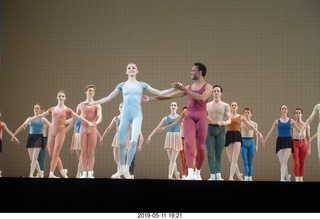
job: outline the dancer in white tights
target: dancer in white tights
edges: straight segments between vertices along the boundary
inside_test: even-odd
[[[169,164],[168,179],[174,179],[173,176],[173,172],[175,175],[175,179],[180,179],[180,174],[177,170],[177,166],[176,161],[177,157],[182,149],[182,141],[180,131],[180,123],[168,129],[166,136],[164,145],[164,149],[168,152],[167,153],[169,160]],[[151,133],[148,137],[147,139],[147,143],[149,144],[151,143],[151,139],[154,134],[158,132],[158,128],[159,128],[165,125],[168,125],[174,122],[179,119],[180,115],[178,113],[177,115],[178,106],[176,102],[171,102],[170,107],[171,113],[168,115],[162,118],[162,119],[158,125]]]
[[[228,158],[230,162],[230,169],[229,180],[234,180],[234,174],[236,174],[239,180],[242,181],[243,179],[243,175],[239,170],[238,163],[238,159],[240,152],[242,144],[241,127],[241,123],[243,122],[256,133],[259,137],[262,142],[263,138],[263,137],[261,133],[250,123],[248,121],[244,116],[237,113],[238,108],[238,104],[236,102],[232,102],[231,105],[231,112],[230,116],[231,120],[231,124],[227,125],[226,139],[225,144],[226,149]]]
[[[266,145],[266,141],[271,135],[275,128],[278,128],[278,135],[276,143],[276,152],[279,160],[280,166],[280,181],[290,181],[291,176],[288,172],[288,160],[290,156],[294,151],[292,138],[291,134],[291,130],[292,126],[296,128],[296,129],[300,131],[299,127],[297,126],[295,121],[292,119],[288,118],[287,114],[288,112],[288,108],[286,105],[282,105],[280,108],[281,113],[281,117],[273,122],[273,124],[270,130],[266,136],[262,144],[263,149]]]

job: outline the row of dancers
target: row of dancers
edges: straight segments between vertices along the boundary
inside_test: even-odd
[[[280,181],[286,181],[288,169],[287,162],[291,153],[297,154],[294,145],[296,140],[300,143],[313,139],[307,136],[310,131],[310,124],[312,120],[319,112],[320,104],[316,105],[309,119],[303,124],[287,117],[288,110],[285,105],[281,106],[281,117],[275,121],[265,139],[259,131],[256,123],[251,120],[252,111],[248,107],[243,115],[237,114],[238,106],[235,101],[229,105],[221,100],[222,87],[218,85],[213,86],[204,80],[207,70],[205,65],[201,63],[196,63],[192,66],[190,76],[194,82],[190,85],[185,86],[179,82],[172,83],[172,87],[161,91],[144,82],[139,82],[136,78],[139,72],[136,63],[128,63],[126,71],[129,80],[119,83],[109,95],[97,101],[93,99],[96,89],[94,85],[85,86],[86,99],[77,106],[76,112],[65,105],[66,95],[62,89],[57,95],[58,104],[42,113],[40,104],[34,107],[35,116],[29,117],[13,134],[2,121],[1,125],[11,137],[12,142],[20,143],[16,136],[20,131],[30,125],[30,131],[27,146],[31,162],[29,176],[33,177],[35,169],[42,178],[44,176],[37,159],[46,142],[42,132],[43,125],[49,126],[48,133],[47,150],[51,158],[49,178],[59,178],[54,174],[57,166],[63,178],[67,178],[67,171],[63,166],[60,156],[60,152],[64,142],[66,133],[73,127],[76,121],[80,120],[79,143],[81,148],[80,161],[81,159],[82,178],[93,178],[93,171],[95,159],[94,154],[98,135],[97,126],[102,120],[101,104],[109,102],[121,92],[123,97],[123,103],[121,111],[121,119],[118,125],[118,151],[119,159],[117,172],[110,177],[131,179],[130,167],[133,161],[141,138],[142,115],[141,103],[158,100],[165,100],[188,96],[188,100],[182,128],[184,147],[182,147],[181,134],[174,133],[166,135],[165,146],[169,159],[168,179],[173,179],[173,173],[177,176],[175,159],[180,151],[185,151],[185,167],[182,171],[183,178],[187,180],[197,180],[202,179],[200,174],[205,157],[205,148],[206,146],[210,172],[210,180],[221,180],[221,166],[219,160],[223,147],[226,147],[227,153],[230,163],[230,169],[229,180],[233,180],[235,174],[242,179],[237,162],[241,150],[246,151],[247,164],[244,168],[244,180],[252,180],[252,167],[250,163],[252,157],[252,148],[246,145],[254,145],[253,137],[259,138],[263,147],[275,128],[278,127],[278,133],[276,151],[279,159],[281,174]],[[148,137],[147,143],[151,143],[151,138],[154,133],[161,130],[160,126],[166,124],[169,132],[177,132],[178,128],[171,125],[179,116],[174,114],[163,118],[158,126]],[[297,181],[303,181],[303,173],[295,173]],[[297,130],[293,140],[291,136],[291,126]],[[143,95],[144,89],[155,96]],[[302,115],[302,109],[297,109],[295,113]],[[212,95],[214,97],[212,102],[207,102]],[[174,101],[171,105],[173,111],[176,104]],[[317,134],[319,148],[319,126]],[[51,116],[51,123],[46,118],[47,116]]]

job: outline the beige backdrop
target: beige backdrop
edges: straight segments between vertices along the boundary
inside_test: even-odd
[[[33,105],[38,102],[46,108],[57,105],[56,94],[61,88],[67,92],[66,105],[75,110],[77,104],[85,99],[84,86],[93,83],[97,88],[95,99],[99,99],[110,93],[119,82],[126,80],[126,65],[130,62],[135,62],[140,70],[138,80],[143,81],[160,90],[169,88],[172,82],[179,81],[185,84],[191,83],[190,70],[194,62],[203,62],[209,68],[205,79],[210,83],[223,85],[223,101],[230,103],[234,101],[238,102],[240,114],[246,106],[253,109],[253,120],[257,122],[260,130],[265,137],[274,120],[280,117],[280,106],[285,103],[289,108],[289,116],[293,118],[293,109],[300,106],[304,111],[304,121],[308,118],[314,105],[319,103],[320,91],[320,0],[271,0],[261,1],[251,0],[205,1],[197,0],[174,1],[170,0],[158,1],[141,0],[129,1],[81,1],[3,0],[1,72],[1,103],[2,119],[13,132],[29,117],[33,115]],[[142,151],[137,154],[137,163],[136,178],[167,179],[168,159],[163,147],[165,133],[154,135],[152,145],[144,144]],[[19,146],[10,142],[7,133],[3,134],[3,152],[0,156],[0,167],[3,176],[28,176],[30,162],[25,145],[28,133],[27,129],[17,136],[21,142]],[[254,180],[278,181],[280,177],[280,166],[275,152],[276,130],[269,140],[265,149],[260,148],[254,159]],[[96,150],[95,177],[108,178],[117,170],[110,147],[115,128],[108,135],[102,148],[98,145]],[[172,101],[160,101],[143,104],[144,117],[142,131],[146,138],[163,117],[170,112],[169,106]],[[312,154],[306,159],[305,181],[320,181],[319,160],[317,154],[316,141],[312,146]],[[69,152],[72,132],[67,134],[61,158],[71,177],[76,177],[77,157]],[[109,103],[102,105],[103,113],[103,122],[97,127],[102,133],[114,116],[119,114],[118,105],[122,99],[120,95]],[[224,149],[222,161],[222,177],[227,179],[230,166]],[[202,175],[203,179],[210,178],[207,159],[203,163]],[[181,109],[187,103],[187,98],[175,99]],[[311,125],[311,134],[315,133],[319,121],[317,117]],[[293,176],[293,162],[291,157],[289,163],[290,172]],[[50,160],[47,156],[46,171],[47,176]],[[242,171],[242,160],[239,156],[239,165]]]

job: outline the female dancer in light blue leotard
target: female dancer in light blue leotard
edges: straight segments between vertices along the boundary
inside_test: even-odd
[[[137,81],[136,77],[139,72],[137,66],[133,63],[128,63],[126,73],[128,75],[128,79],[126,82],[122,82],[117,85],[114,91],[113,91],[107,96],[99,100],[94,102],[94,104],[102,104],[108,102],[118,95],[121,91],[123,95],[123,102],[122,117],[120,122],[119,131],[119,147],[120,167],[118,171],[110,177],[113,178],[117,178],[123,175],[127,179],[131,178],[129,171],[130,166],[133,158],[136,152],[138,139],[141,132],[141,128],[143,117],[141,105],[141,101],[143,94],[143,90],[146,90],[153,94],[158,95],[163,95],[170,94],[176,90],[172,88],[166,90],[160,91],[152,87],[148,84],[144,82]],[[127,139],[127,134],[130,127],[130,123],[132,123],[132,129],[129,148],[127,153],[125,146]]]

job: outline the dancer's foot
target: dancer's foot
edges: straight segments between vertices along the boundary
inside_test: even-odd
[[[125,170],[125,166],[123,165],[121,165],[119,169],[116,173],[111,176],[112,179],[116,179],[120,177],[124,174]]]
[[[175,174],[175,179],[180,180],[180,172],[173,173]]]
[[[60,172],[63,178],[68,178],[67,174],[68,170],[67,169],[64,169],[60,170]]]
[[[243,181],[244,179],[243,180],[243,175],[244,174],[241,173],[237,174],[237,176],[239,181]]]

